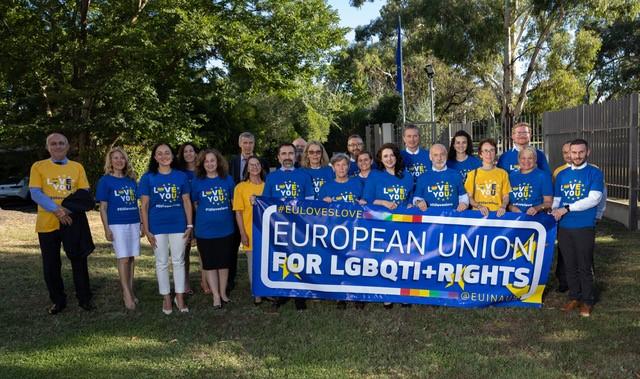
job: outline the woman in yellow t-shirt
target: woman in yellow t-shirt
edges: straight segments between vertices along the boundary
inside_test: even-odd
[[[249,281],[250,285],[252,281],[252,239],[253,205],[256,197],[263,193],[266,174],[264,169],[260,161],[257,157],[253,156],[248,158],[242,174],[243,181],[235,187],[233,201],[233,210],[236,211],[236,221],[239,228],[241,239],[241,250],[245,251],[247,258],[247,262]],[[259,296],[253,299],[256,306],[262,302]]]
[[[496,211],[496,216],[501,217],[505,213],[509,200],[509,196],[511,189],[507,172],[504,170],[495,166],[497,146],[495,140],[489,138],[479,142],[478,153],[482,161],[482,166],[474,170],[468,172],[465,183],[465,188],[469,196],[471,206],[476,210],[479,210],[485,218],[491,211]]]

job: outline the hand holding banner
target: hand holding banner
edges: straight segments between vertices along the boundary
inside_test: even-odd
[[[254,206],[253,292],[257,296],[280,296],[375,302],[394,302],[468,307],[499,306],[540,307],[543,293],[553,258],[556,224],[550,215],[507,214],[498,219],[494,213],[483,219],[477,211],[458,212],[428,209],[425,213],[416,208],[396,210],[393,214],[382,207],[311,201],[282,201],[259,197]]]

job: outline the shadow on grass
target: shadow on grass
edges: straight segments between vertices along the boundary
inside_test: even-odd
[[[157,292],[153,259],[148,248],[138,260],[136,290],[141,301],[138,311],[131,313],[123,312],[114,258],[106,248],[90,257],[90,272],[98,311],[84,312],[72,304],[60,315],[53,317],[44,314],[44,306],[48,303],[41,277],[39,255],[0,254],[0,284],[5,291],[21,295],[5,297],[5,311],[0,316],[0,322],[7,327],[0,330],[0,370],[9,377],[68,377],[78,372],[95,377],[328,377],[376,376],[447,377],[630,377],[639,370],[640,354],[638,337],[640,307],[635,296],[640,290],[640,284],[632,274],[640,262],[637,236],[613,228],[600,234],[595,261],[598,281],[607,285],[591,319],[582,319],[576,314],[564,315],[556,309],[566,300],[564,294],[548,291],[543,309],[494,308],[468,309],[418,306],[408,309],[383,310],[380,304],[370,304],[362,311],[350,307],[344,311],[336,310],[334,302],[310,301],[307,312],[297,313],[290,302],[276,314],[267,314],[268,305],[253,307],[250,297],[244,255],[240,260],[238,287],[232,294],[233,302],[220,313],[211,309],[211,298],[199,292],[189,300],[190,314],[165,316],[160,312],[161,300]],[[64,266],[65,283],[71,284],[68,261]],[[192,288],[197,288],[199,273],[191,272]],[[618,246],[628,246],[633,253],[626,254]],[[191,252],[194,271],[198,259]]]

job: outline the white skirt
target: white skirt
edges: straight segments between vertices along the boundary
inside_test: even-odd
[[[140,223],[135,223],[133,224],[119,224],[109,225],[113,238],[112,244],[115,252],[116,258],[120,259],[139,256],[140,250]]]

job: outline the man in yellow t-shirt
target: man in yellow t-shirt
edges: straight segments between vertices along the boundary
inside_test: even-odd
[[[71,224],[70,212],[61,206],[62,201],[69,195],[80,189],[89,189],[89,185],[85,171],[81,164],[69,160],[66,156],[69,149],[68,139],[64,135],[57,133],[51,133],[46,140],[46,147],[51,157],[34,163],[31,168],[29,186],[32,199],[38,204],[38,211],[36,225],[43,263],[44,279],[53,305],[49,307],[48,313],[53,315],[58,313],[66,307],[67,301],[61,273],[61,265],[60,250],[62,239],[60,228],[61,223],[67,225]],[[87,257],[70,259],[76,293],[80,306],[84,309],[89,311],[95,309],[90,288],[87,263]]]

